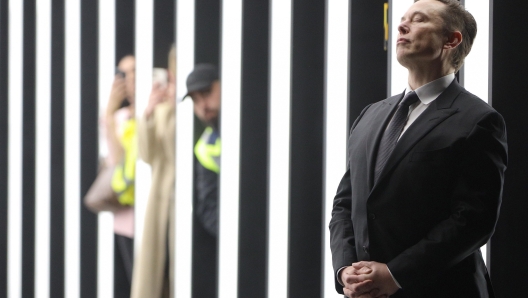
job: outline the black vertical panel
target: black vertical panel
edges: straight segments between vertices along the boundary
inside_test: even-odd
[[[36,44],[36,5],[35,0],[24,0],[23,45],[23,134],[23,147],[22,151],[23,155],[22,170],[22,228],[23,232],[22,237],[22,297],[34,297],[35,249],[35,129],[35,115],[36,79],[35,70],[36,54],[35,50]]]
[[[289,264],[289,282],[288,297],[320,297],[321,293],[323,252],[321,243],[323,243],[323,140],[325,57],[325,1],[315,0],[293,0],[292,50],[291,107],[290,197]]]
[[[154,67],[167,68],[168,62],[168,53],[175,40],[175,0],[154,0],[154,47],[153,51],[154,57],[153,56]]]
[[[65,19],[64,0],[52,0],[51,49],[51,142],[50,196],[51,200],[50,221],[50,297],[55,297],[59,298],[64,297],[64,262],[65,252],[64,248],[65,240],[65,217],[64,213],[65,209],[64,201],[65,197],[65,172],[64,167],[65,151],[64,153],[65,140],[64,136],[65,132],[64,124],[65,118],[64,114],[65,100],[64,88],[65,74]]]
[[[217,298],[218,270],[218,242],[216,237],[211,236],[204,228],[198,217],[196,212],[193,212],[192,259],[192,297],[197,298],[206,297]],[[220,0],[195,0],[195,19],[194,28],[195,32],[194,51],[194,60],[195,64],[202,63],[211,63],[218,66],[220,54],[219,48],[220,26]],[[194,120],[194,141],[196,142],[203,131],[205,127],[195,115]],[[197,211],[197,198],[195,194],[193,200],[194,211]],[[204,272],[204,268],[208,268],[209,272]],[[194,158],[195,165],[199,162]],[[196,177],[196,173],[192,174]],[[196,182],[194,186],[196,189]],[[195,189],[194,194],[197,193]]]
[[[9,107],[8,102],[8,0],[0,0],[0,107],[2,107],[0,110],[0,297],[7,297],[7,246],[8,202],[8,111]]]
[[[194,64],[205,63],[210,63],[219,66],[220,52],[220,4],[221,0],[195,0],[195,22],[194,27],[195,31],[194,52]],[[195,115],[194,120],[194,138],[196,142],[199,137],[205,128]]]
[[[115,0],[115,38],[116,38],[115,45],[115,60],[117,65],[120,59],[128,55],[135,55],[135,0]],[[102,30],[106,30],[110,28],[99,28]]]
[[[269,0],[254,1],[244,0],[243,5],[242,58],[241,123],[240,182],[239,230],[238,291],[239,297],[266,297],[267,285],[266,281],[267,275],[267,185],[268,143],[269,95]]]
[[[490,2],[492,15],[490,27],[493,31],[491,42],[492,54],[491,87],[490,102],[495,109],[504,116],[507,128],[509,153],[508,168],[506,172],[502,204],[499,221],[494,236],[491,238],[489,264],[491,279],[495,287],[497,297],[528,297],[528,255],[525,250],[528,245],[528,238],[523,235],[528,228],[528,222],[526,218],[528,185],[527,181],[528,173],[528,138],[526,137],[528,102],[525,98],[528,93],[526,70],[528,66],[528,57],[526,53],[526,42],[524,38],[528,29],[526,18],[528,3],[524,1],[516,2],[494,0]]]
[[[211,63],[218,66],[220,54],[219,48],[220,32],[220,0],[195,0],[195,63]]]
[[[81,145],[81,198],[85,195],[97,175],[98,155],[98,44],[98,2],[90,0],[81,0],[81,133],[80,137]],[[97,293],[97,216],[84,207],[81,202],[81,298],[95,298]]]
[[[387,82],[388,64],[387,53],[384,49],[384,4],[388,0],[372,0],[368,1],[358,0],[350,0],[350,44],[349,49],[350,68],[349,91],[350,95],[349,108],[349,121],[351,125],[365,106],[373,102],[385,99],[387,96]],[[402,92],[406,86],[402,86]]]

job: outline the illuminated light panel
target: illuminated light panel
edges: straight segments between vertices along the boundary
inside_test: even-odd
[[[8,268],[7,272],[8,276],[8,297],[21,297],[22,293],[22,190],[22,141],[23,97],[22,93],[23,79],[23,2],[18,0],[9,0],[9,42],[8,46],[9,56],[8,66],[9,64],[8,77],[9,77],[8,94],[9,99],[8,154],[9,161],[8,170]]]
[[[489,9],[489,0],[465,0],[465,7],[474,17],[477,23],[478,28],[478,32],[473,44],[471,51],[465,60],[464,67],[464,87],[469,91],[488,103],[489,79],[489,42],[490,38],[489,17],[490,12]]]
[[[99,46],[98,87],[99,117],[104,117],[114,78],[115,68],[115,29],[115,1],[99,0],[99,28],[106,28],[109,30],[99,30]],[[98,297],[113,297],[114,291],[114,238],[113,213],[109,212],[100,212],[98,216],[97,280],[97,293]],[[106,140],[100,129],[99,142],[99,157],[104,158],[108,153]]]
[[[154,0],[142,0],[140,1],[135,1],[136,5],[136,42],[135,46],[136,58],[136,95],[135,99],[136,111],[136,116],[138,119],[143,116],[143,113],[148,101],[152,87],[153,52],[154,8]],[[135,201],[134,206],[135,226],[134,237],[135,247],[134,252],[136,256],[139,251],[141,245],[144,223],[145,213],[150,189],[151,179],[151,170],[149,165],[142,160],[138,159],[136,163],[135,184]]]
[[[177,86],[176,91],[177,95],[176,138],[176,172],[175,207],[175,261],[174,288],[176,298],[191,298],[192,272],[192,229],[193,173],[193,137],[194,125],[193,102],[189,99],[181,101],[187,90],[185,80],[194,67],[194,26],[189,24],[195,24],[195,0],[177,0],[176,6],[177,34],[177,76]]]
[[[289,207],[290,203],[289,190],[290,170],[289,166],[290,160],[290,143],[291,75],[291,42],[292,20],[292,0],[272,0],[271,2],[270,83],[269,174],[268,234],[268,297],[279,298],[288,297],[288,245]]]
[[[49,276],[50,270],[50,198],[51,138],[51,0],[37,1],[36,14],[36,56],[36,149],[36,160],[35,179],[36,183],[35,194],[35,297],[49,297],[50,289],[50,280]]]
[[[348,131],[347,127],[348,95],[348,73],[349,61],[348,57],[349,27],[349,1],[344,0],[338,1],[327,1],[326,58],[325,140],[325,149],[324,162],[325,172],[324,176],[325,194],[325,208],[323,229],[325,233],[324,250],[324,297],[343,297],[335,291],[334,274],[330,245],[330,235],[328,227],[333,207],[333,200],[340,181],[346,170],[346,151]]]
[[[239,209],[240,144],[241,90],[241,59],[242,37],[242,0],[222,1],[222,37],[221,76],[222,80],[221,97],[228,100],[222,101],[222,115],[221,119],[222,135],[222,166],[220,174],[219,227],[219,271],[218,275],[219,281],[219,298],[237,298],[238,265]]]
[[[490,80],[489,69],[489,63],[490,55],[489,51],[490,31],[490,11],[489,9],[490,5],[489,0],[465,0],[465,7],[473,16],[477,22],[478,32],[473,44],[472,49],[470,53],[465,60],[464,67],[464,87],[470,92],[474,94],[486,102],[489,102],[489,84]],[[484,245],[481,249],[484,261],[487,265],[487,245]]]
[[[81,125],[80,120],[81,108],[80,79],[81,81],[80,45],[81,41],[80,34],[81,27],[80,0],[67,0],[65,4],[65,98],[65,285],[65,297],[71,298],[80,297],[80,204],[81,200],[80,193],[80,145]]]

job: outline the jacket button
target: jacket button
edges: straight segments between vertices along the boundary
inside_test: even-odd
[[[370,253],[369,252],[369,247],[367,246],[363,246],[363,249],[366,254]]]
[[[376,219],[376,215],[373,213],[371,213],[368,215],[369,219],[374,220]]]

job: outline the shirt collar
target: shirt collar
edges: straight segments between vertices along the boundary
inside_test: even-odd
[[[414,90],[416,93],[422,104],[427,105],[436,99],[452,82],[455,78],[455,74],[452,73],[435,80],[428,83]],[[408,85],[405,91],[405,95],[413,89]]]

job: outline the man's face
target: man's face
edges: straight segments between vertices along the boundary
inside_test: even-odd
[[[195,114],[200,120],[208,125],[211,125],[217,127],[218,123],[218,119],[220,110],[220,81],[214,81],[209,89],[199,91],[191,92],[190,95],[194,103],[194,110]]]
[[[125,74],[124,81],[125,79],[125,84],[126,96],[132,105],[135,100],[135,60],[134,56],[126,56],[121,59],[118,65],[118,69]]]
[[[436,60],[443,61],[448,58],[448,53],[442,48],[447,40],[443,30],[443,21],[441,17],[441,13],[445,5],[439,1],[431,0],[422,0],[414,3],[404,15],[398,28],[399,33],[396,46],[397,58],[400,63],[406,68],[423,65],[426,65]]]

